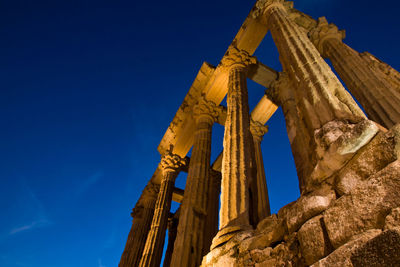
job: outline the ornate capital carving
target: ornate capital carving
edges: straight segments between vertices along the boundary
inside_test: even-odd
[[[254,139],[261,141],[263,136],[268,132],[268,126],[264,125],[257,121],[255,121],[251,119],[250,126],[250,131]]]
[[[203,95],[195,106],[194,105],[193,112],[193,116],[197,121],[200,117],[204,116],[208,116],[212,121],[213,122],[215,122],[219,116],[221,112],[221,108],[214,103],[214,102],[206,100]]]
[[[310,39],[314,44],[318,50],[322,55],[324,54],[323,47],[324,42],[329,39],[336,39],[340,41],[342,41],[345,37],[345,31],[343,30],[338,30],[337,26],[333,24],[328,24],[328,23],[325,17],[321,17],[318,19],[318,23],[316,27],[309,32],[309,37]]]
[[[265,94],[267,97],[269,99],[276,104],[276,105],[281,106],[284,101],[287,100],[285,96],[282,92],[286,91],[290,88],[291,84],[288,75],[284,72],[280,72],[277,80],[274,81],[268,90],[265,91]]]
[[[267,14],[268,11],[273,7],[278,6],[285,9],[289,9],[293,8],[293,3],[292,1],[278,0],[258,0],[255,5],[252,15],[253,18],[256,19],[261,16]]]
[[[162,156],[160,165],[163,172],[163,173],[168,172],[174,172],[178,170],[183,166],[187,163],[186,162],[185,159],[183,159],[178,155],[169,152]]]
[[[229,46],[228,50],[223,59],[222,59],[220,64],[222,67],[230,69],[234,67],[239,67],[246,68],[251,65],[256,64],[257,64],[257,60],[254,56],[250,56],[248,52],[243,50],[240,50],[233,46]]]

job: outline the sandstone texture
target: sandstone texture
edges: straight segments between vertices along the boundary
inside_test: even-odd
[[[303,196],[295,202],[291,204],[286,206],[279,211],[278,216],[284,220],[289,233],[291,233],[298,230],[303,223],[309,219],[319,214],[328,208],[332,201],[336,199],[335,191],[331,190],[325,190],[322,192],[316,192],[316,194],[312,194],[307,196]]]
[[[366,179],[400,157],[400,125],[397,125],[385,133],[381,132],[370,142],[359,151],[344,168],[340,171],[336,177],[336,188],[338,193],[342,195],[350,193],[355,186],[361,181]]]
[[[351,257],[351,261],[354,267],[359,267],[368,266],[372,267],[385,266],[398,266],[400,261],[400,232],[392,230],[387,230],[374,238],[370,240],[355,251]]]
[[[353,236],[369,229],[381,229],[383,228],[386,215],[394,208],[400,206],[400,161],[395,161],[374,175],[370,177],[368,181],[363,182],[353,189],[351,193],[340,198],[335,202],[331,208],[324,213],[324,219],[329,237],[334,247],[336,248],[344,244]]]
[[[323,220],[323,216],[320,215],[313,218],[306,222],[300,229],[298,233],[298,237],[300,244],[301,251],[304,258],[306,264],[310,265],[314,263],[320,259],[328,255],[333,249],[327,236]]]
[[[350,258],[354,252],[359,248],[363,246],[367,241],[375,237],[381,233],[381,230],[377,230],[373,229],[375,230],[370,230],[359,235],[355,236],[353,240],[342,246],[337,249],[328,256],[322,259],[316,263],[311,266],[313,267],[353,267],[352,263]]]
[[[400,231],[400,207],[396,208],[395,207],[387,217],[386,216],[384,230],[396,230]]]

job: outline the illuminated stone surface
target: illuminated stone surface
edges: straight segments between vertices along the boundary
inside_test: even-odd
[[[400,108],[400,73],[367,52],[361,54],[342,43],[343,33],[323,18],[318,21],[293,8],[293,3],[282,0],[259,0],[249,14],[217,67],[204,63],[158,146],[162,159],[134,209],[132,226],[119,266],[160,266],[167,225],[169,221],[169,242],[163,266],[362,266],[366,264],[382,264],[399,265],[400,195],[400,128],[399,120]],[[282,107],[289,139],[297,171],[301,195],[299,199],[281,208],[277,214],[270,214],[268,195],[260,143],[268,128],[266,124],[278,107]],[[269,30],[278,49],[283,71],[279,73],[258,61],[252,56]],[[214,122],[223,125],[225,129],[222,153],[211,163],[211,132]],[[250,114],[248,103],[246,79],[251,79],[266,88],[265,94]],[[329,58],[351,92],[366,110],[367,117],[340,82],[322,56]],[[174,188],[174,181],[180,169],[188,172],[186,187],[182,189]],[[182,204],[175,215],[170,214],[171,199]],[[227,96],[227,108],[220,104]],[[189,165],[187,156],[191,148],[192,152]]]

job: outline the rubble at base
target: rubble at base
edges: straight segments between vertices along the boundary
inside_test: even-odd
[[[203,258],[202,266],[254,266],[261,267],[280,266],[345,267],[374,266],[398,266],[400,262],[400,154],[400,126],[396,125],[388,133],[380,132],[367,144],[356,153],[348,163],[333,175],[335,182],[330,187],[326,184],[305,195],[301,196],[298,200],[285,206],[276,214],[271,215],[260,222],[255,230],[238,233],[226,243],[214,249]],[[344,189],[343,177],[353,176],[351,186]],[[373,166],[367,163],[374,159]]]

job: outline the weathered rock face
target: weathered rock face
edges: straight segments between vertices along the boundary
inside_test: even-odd
[[[311,175],[311,180],[314,184],[324,180],[340,169],[358,150],[366,144],[378,133],[379,129],[373,121],[365,120],[355,124],[351,124],[340,121],[332,121],[326,124],[320,129],[315,132],[315,137],[317,145],[316,153],[318,157],[318,162],[314,170]]]
[[[300,229],[298,233],[298,237],[302,254],[305,260],[306,264],[310,265],[314,263],[320,259],[328,255],[333,249],[326,232],[322,214],[313,218],[306,222]]]
[[[351,193],[340,198],[334,203],[332,207],[325,212],[324,219],[330,240],[335,248],[340,246],[348,241],[353,236],[369,229],[379,229],[383,228],[386,215],[390,212],[391,209],[400,206],[400,161],[395,161],[371,177],[366,182],[362,182],[353,189]]]
[[[397,125],[389,131],[385,133],[381,132],[374,137],[371,142],[364,146],[336,176],[336,191],[341,195],[350,193],[355,186],[361,181],[366,179],[400,157],[400,125]]]
[[[369,240],[377,236],[382,230],[370,230],[357,236],[352,240],[346,244],[342,246],[326,257],[316,263],[311,266],[313,267],[353,267],[350,258],[353,253],[364,244]]]
[[[325,189],[306,196],[303,196],[296,201],[291,204],[284,207],[279,211],[278,216],[283,219],[285,223],[289,233],[291,233],[298,230],[302,224],[311,218],[319,214],[328,208],[332,201],[336,199],[336,196],[334,190]]]
[[[388,230],[370,240],[355,251],[351,257],[351,261],[354,267],[358,267],[369,266],[373,267],[384,266],[398,266],[400,262],[400,232],[392,230]]]
[[[396,230],[400,231],[400,207],[393,209],[390,214],[386,217],[385,221],[385,225],[384,230]]]
[[[284,240],[280,240],[277,244],[270,244],[270,240],[263,244],[262,242],[258,243],[259,240],[257,236],[253,237],[256,232],[250,231],[245,231],[237,235],[222,246],[215,249],[203,258],[203,262],[201,266],[272,266],[305,266],[304,262],[299,256],[300,247],[298,242],[296,233],[289,236]],[[256,242],[258,247],[259,248],[251,248]],[[276,221],[273,217],[270,221]],[[269,228],[268,228],[261,230],[263,231]]]

